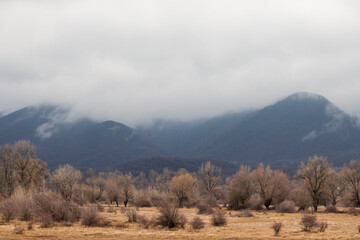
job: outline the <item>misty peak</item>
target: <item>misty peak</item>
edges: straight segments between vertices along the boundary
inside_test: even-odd
[[[306,113],[311,115],[315,114],[320,113],[330,116],[337,115],[342,115],[345,113],[332,103],[326,98],[318,94],[311,93],[305,92],[299,92],[293,94],[278,102],[271,106],[280,109],[287,112],[299,112]]]
[[[125,125],[118,122],[116,122],[111,120],[107,120],[109,121],[105,121],[101,123],[99,123],[99,127],[110,130],[127,129],[128,129],[130,128]]]
[[[289,101],[300,101],[298,102],[307,101],[313,101],[318,102],[316,101],[324,102],[328,102],[329,104],[329,100],[322,96],[318,94],[306,92],[298,92],[291,95],[284,99],[284,101],[288,100]]]

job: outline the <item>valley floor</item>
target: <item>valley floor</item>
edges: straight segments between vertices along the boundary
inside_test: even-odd
[[[114,213],[107,212],[107,206],[102,214],[102,216],[111,221],[113,226],[119,223],[126,223],[129,227],[122,229],[118,229],[114,227],[84,227],[78,222],[69,227],[61,226],[56,226],[49,228],[40,228],[38,223],[34,223],[32,230],[25,230],[23,234],[14,234],[14,225],[21,225],[27,228],[27,222],[23,222],[15,220],[8,223],[0,222],[0,239],[31,239],[35,240],[46,239],[129,239],[133,240],[138,239],[225,239],[360,239],[360,234],[357,227],[360,223],[360,216],[355,216],[344,213],[326,213],[320,212],[316,214],[318,221],[324,221],[328,223],[328,227],[325,232],[318,232],[317,230],[310,232],[302,232],[300,223],[302,216],[300,213],[288,214],[277,213],[272,211],[265,212],[260,212],[252,211],[255,217],[247,218],[243,218],[233,217],[235,212],[227,211],[227,225],[222,227],[215,227],[210,224],[211,215],[196,215],[197,209],[180,209],[180,212],[184,214],[189,221],[195,216],[199,216],[205,223],[205,228],[198,231],[193,231],[188,222],[184,229],[167,230],[159,227],[147,229],[143,229],[136,223],[127,223],[127,217],[118,210]],[[159,213],[156,208],[140,208],[138,213],[149,218],[155,216]],[[279,236],[275,236],[271,226],[272,222],[281,222],[283,226],[280,232]]]

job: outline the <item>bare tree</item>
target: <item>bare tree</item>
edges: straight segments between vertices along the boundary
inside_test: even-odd
[[[183,207],[184,202],[190,199],[194,194],[195,186],[196,188],[197,178],[193,175],[192,174],[185,172],[187,173],[182,173],[178,175],[173,177],[171,180],[169,188],[170,188],[170,192],[176,197],[178,205],[178,207]]]
[[[273,171],[269,166],[265,166],[261,163],[251,174],[252,179],[255,187],[255,191],[259,194],[266,208],[269,209],[271,204],[280,202],[284,200],[288,195],[290,190],[289,181],[288,177],[281,171],[277,170]]]
[[[211,202],[216,198],[216,194],[219,189],[220,186],[222,181],[221,176],[221,169],[213,165],[209,161],[204,164],[201,165],[198,171],[199,185],[201,189],[202,189],[209,198]]]
[[[29,141],[19,141],[15,143],[14,148],[14,156],[13,154],[14,160],[14,165],[16,173],[16,179],[19,185],[24,189],[28,189],[29,185],[31,182],[32,175],[30,171],[31,171],[32,167],[30,167],[31,162],[31,158],[32,159],[36,158],[35,153],[35,146],[31,145]]]
[[[118,183],[117,176],[114,176],[107,179],[106,188],[105,192],[108,200],[110,203],[115,202],[117,206],[119,206],[119,202],[121,198],[121,190],[117,183]]]
[[[347,184],[352,196],[352,202],[353,200],[355,206],[360,206],[360,167],[359,160],[351,160],[349,166],[344,166],[341,172],[341,175]]]
[[[121,193],[122,193],[122,197],[124,204],[125,208],[126,207],[129,201],[133,198],[134,194],[134,186],[133,179],[131,173],[127,173],[129,174],[121,174],[118,180],[118,184],[120,185]]]
[[[15,173],[13,159],[13,150],[11,146],[9,145],[5,145],[0,147],[0,193],[6,197],[10,197],[14,191],[15,187]]]
[[[35,146],[31,145],[30,141],[19,141],[12,145],[6,145],[1,148],[1,157],[0,178],[3,186],[3,190],[7,196],[10,196],[14,190],[17,185],[26,191],[32,190],[35,191],[39,191],[43,189],[45,184],[45,179],[48,175],[47,164],[39,159],[36,158],[35,151]]]
[[[274,198],[274,203],[277,204],[283,201],[287,198],[289,194],[291,189],[291,184],[288,175],[286,175],[283,171],[279,170],[275,170],[274,172],[273,183],[275,187],[273,198]]]
[[[105,179],[100,176],[96,176],[95,174],[91,175],[88,174],[88,176],[93,176],[86,179],[87,186],[85,187],[84,188],[85,194],[88,201],[94,203],[100,200],[103,196],[105,191],[106,185]]]
[[[78,184],[81,179],[82,179],[82,175],[80,171],[75,169],[75,168],[68,164],[61,166],[56,170],[55,171],[52,176],[52,182],[57,192],[59,192],[64,199],[67,200],[71,200],[76,184]]]
[[[240,170],[232,176],[227,179],[228,199],[229,204],[231,209],[235,209],[235,210],[239,209],[244,208],[247,201],[250,197],[252,193],[253,190],[250,176],[251,172],[250,171],[250,167],[246,166],[241,166]]]
[[[37,158],[31,158],[28,164],[28,168],[26,172],[26,175],[25,182],[23,182],[23,187],[27,190],[31,189],[32,190],[37,192],[42,191],[45,187],[45,179],[48,178],[49,174],[46,163]]]
[[[329,174],[328,181],[327,179],[326,186],[328,198],[330,200],[331,204],[335,206],[339,200],[345,190],[345,184],[344,180],[339,172],[335,171],[334,169],[330,169]]]
[[[297,176],[302,179],[307,190],[310,194],[312,198],[314,211],[317,211],[318,206],[321,200],[325,197],[326,191],[326,183],[328,179],[330,172],[330,167],[326,158],[322,156],[313,155],[315,156],[309,158],[307,166],[301,162],[301,167],[298,171]]]

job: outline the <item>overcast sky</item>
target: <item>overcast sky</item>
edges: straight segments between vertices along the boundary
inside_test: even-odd
[[[99,120],[111,119],[130,125],[149,121],[154,118],[189,119],[212,116],[226,112],[263,107],[295,92],[306,91],[323,95],[348,113],[360,114],[360,1],[320,1],[263,0],[234,1],[190,0],[171,1],[131,0],[127,1],[87,0],[0,0],[0,110],[14,110],[20,107],[42,103],[60,104],[72,107],[77,113],[93,117]]]

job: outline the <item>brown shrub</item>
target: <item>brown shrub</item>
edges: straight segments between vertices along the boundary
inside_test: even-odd
[[[107,213],[115,213],[116,215],[117,211],[116,208],[112,207],[108,207],[110,208],[107,208]]]
[[[151,205],[155,207],[161,207],[164,203],[164,197],[159,195],[160,196],[156,195],[152,195],[154,196],[151,196],[150,201],[151,201]]]
[[[310,215],[303,215],[302,219],[300,223],[302,226],[303,224],[303,231],[310,231],[317,226],[316,216]]]
[[[149,196],[146,192],[142,191],[139,191],[139,193],[138,191],[136,195],[135,193],[134,204],[137,207],[151,207],[151,201]]]
[[[296,210],[295,202],[290,200],[286,200],[280,203],[276,206],[276,211],[280,213],[294,213]]]
[[[137,212],[135,208],[130,208],[128,209],[125,210],[126,217],[127,216],[129,224],[130,223],[139,221],[138,220],[138,216]]]
[[[353,216],[358,216],[359,214],[359,210],[354,207],[350,207],[348,210],[348,214],[355,215]]]
[[[80,220],[81,216],[81,210],[78,205],[74,202],[69,202],[68,205],[69,210],[71,214],[69,219],[67,221],[73,222],[78,221]]]
[[[138,223],[141,228],[149,229],[148,228],[150,227],[151,223],[145,216],[141,215],[139,215],[138,218]]]
[[[105,208],[104,206],[98,203],[96,203],[96,205],[97,207],[100,212],[104,212]]]
[[[163,226],[168,228],[183,227],[186,222],[186,217],[179,213],[177,208],[173,205],[167,204],[163,204],[163,206],[159,208],[160,214],[156,220],[156,225],[158,225]]]
[[[211,196],[207,197],[205,203],[210,205],[212,207],[218,207],[218,202],[216,198],[217,197],[209,197]]]
[[[197,230],[201,229],[205,227],[205,225],[201,218],[197,216],[196,215],[190,223],[191,227],[195,230]]]
[[[13,230],[15,234],[23,234],[25,230],[25,227],[24,226],[16,225],[14,226],[14,230]]]
[[[84,208],[82,212],[82,225],[90,227],[106,227],[111,225],[110,221],[106,220],[99,215],[99,211],[97,206],[91,205],[91,206]]]
[[[20,219],[20,220],[25,221],[30,221],[34,214],[33,207],[32,203],[29,201],[21,201],[19,202],[18,203],[18,207],[17,213]]]
[[[192,196],[192,197],[188,199],[188,200],[184,202],[183,206],[187,208],[194,208],[198,205],[198,201],[196,197],[194,196]]]
[[[223,226],[227,224],[227,220],[226,217],[225,212],[221,211],[217,211],[213,213],[211,220],[212,225],[215,226]]]
[[[39,194],[34,197],[35,211],[36,215],[41,218],[47,218],[50,216],[52,219],[52,221],[61,222],[74,222],[79,221],[81,216],[81,212],[77,204],[73,202],[67,201],[60,199],[54,198],[43,194]]]
[[[231,216],[243,218],[254,217],[254,215],[247,209],[243,209],[245,210],[241,210],[240,212],[233,215]]]
[[[251,195],[251,197],[246,201],[245,206],[251,210],[253,210],[258,211],[263,210],[263,205],[264,207],[263,200],[261,198],[255,195]]]
[[[45,213],[41,216],[40,217],[40,224],[41,222],[40,227],[43,228],[48,228],[54,226],[54,224],[53,219],[51,215],[47,213]]]
[[[15,211],[15,216],[19,218],[22,221],[29,221],[34,216],[34,212],[33,207],[34,209],[33,203],[31,199],[23,190],[19,189],[17,189],[10,199],[7,200],[11,202]]]
[[[71,201],[72,201],[81,206],[87,203],[87,200],[85,195],[86,195],[82,188],[82,186],[76,186],[74,189],[74,190],[72,194]]]
[[[155,190],[152,190],[148,189],[150,190],[145,190],[143,193],[143,198],[148,199],[150,200],[151,206],[157,207],[161,207],[166,201],[168,196],[166,194],[162,193],[159,192]]]
[[[36,215],[41,216],[44,214],[48,214],[52,215],[52,211],[53,203],[52,205],[53,200],[50,196],[43,194],[38,194],[33,197],[35,208]]]
[[[199,202],[201,203],[198,203],[196,207],[197,207],[198,211],[197,213],[200,214],[213,214],[213,212],[214,212],[212,207],[208,204],[204,202]]]
[[[280,231],[282,227],[282,223],[280,222],[275,222],[273,223],[272,223],[271,227],[274,231],[274,235],[277,236],[278,236]]]
[[[30,221],[27,226],[27,230],[29,230],[33,229],[33,221]]]
[[[96,226],[99,224],[100,220],[101,216],[100,218],[99,212],[96,206],[91,206],[84,208],[82,211],[82,225],[87,226]]]
[[[2,220],[6,222],[8,222],[15,218],[16,210],[16,204],[13,200],[9,199],[5,200],[6,201],[1,202],[0,207],[0,211],[2,214]]]
[[[68,227],[74,226],[73,225],[73,223],[71,222],[63,222],[62,221],[61,226]]]
[[[57,200],[52,203],[53,204],[51,208],[50,214],[52,215],[54,221],[58,222],[62,221],[66,221],[70,220],[71,216],[71,213],[68,206],[68,202],[60,200]]]
[[[187,219],[183,214],[179,214],[179,225],[181,228],[185,228],[185,224],[187,223]]]
[[[151,207],[151,204],[150,200],[146,199],[140,199],[134,203],[136,205],[134,206],[141,207]]]
[[[130,226],[124,223],[117,223],[116,225],[115,223],[115,228],[120,229],[124,229],[129,227]]]
[[[120,207],[120,211],[122,214],[126,214],[125,213],[127,210],[128,209],[124,207]]]
[[[319,231],[322,232],[323,232],[327,229],[328,225],[327,222],[321,222],[316,225],[319,227]]]
[[[338,213],[339,212],[335,205],[328,205],[325,210],[325,212],[330,213]]]
[[[104,218],[100,218],[100,219],[97,226],[100,227],[111,227],[112,225],[110,221]]]

